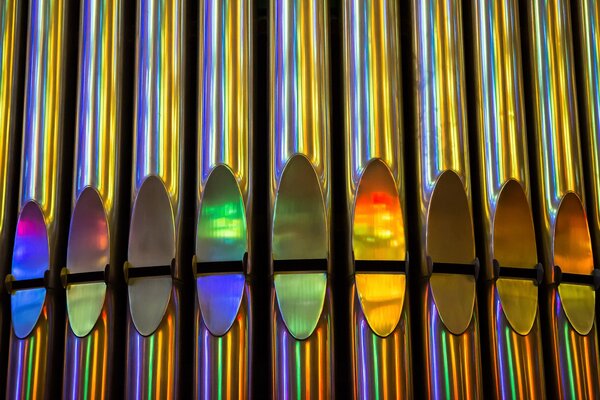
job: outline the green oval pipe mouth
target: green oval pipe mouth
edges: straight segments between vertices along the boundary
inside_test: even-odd
[[[76,202],[71,221],[67,251],[67,267],[71,273],[77,273],[97,271],[103,271],[105,267],[110,261],[110,236],[108,222],[102,201],[96,189],[87,186],[81,193]],[[93,283],[75,284],[67,286],[66,293],[68,319],[72,332],[79,337],[84,337],[92,330],[101,313],[104,303],[106,291],[106,285],[103,281]]]
[[[307,271],[310,271],[309,260],[321,260],[328,259],[328,243],[326,213],[321,187],[315,171],[307,158],[302,155],[296,155],[289,160],[283,171],[275,202],[273,218],[272,256],[273,260],[296,260],[296,264],[302,263],[302,260],[307,260]],[[327,282],[327,272],[301,272],[302,268],[294,273],[282,273],[275,268],[274,284],[278,305],[284,322],[290,334],[299,340],[308,339],[316,327],[324,306]]]
[[[446,263],[471,264],[475,258],[475,248],[473,226],[470,207],[466,192],[460,177],[453,171],[447,170],[439,176],[434,188],[428,210],[426,233],[426,253],[434,263]],[[441,319],[448,330],[455,335],[460,335],[467,329],[472,319],[475,305],[475,276],[439,273],[433,273],[430,279],[430,283],[434,301]]]
[[[537,250],[533,220],[531,209],[524,190],[521,184],[512,178],[506,182],[501,189],[493,219],[493,235],[492,239],[493,257],[502,265],[518,268],[524,268],[533,269],[537,263]],[[538,307],[538,286],[531,280],[499,278],[496,283],[498,294],[502,305],[502,309],[511,327],[518,333],[522,335],[527,335],[535,323]]]
[[[131,268],[160,265],[170,265],[176,254],[175,239],[175,229],[172,205],[163,182],[157,176],[149,176],[142,184],[134,203],[132,214],[129,237],[128,258]],[[143,336],[149,336],[158,328],[165,314],[171,296],[172,282],[171,276],[159,276],[128,279],[129,308],[133,322],[138,332]]]
[[[202,195],[198,217],[196,235],[196,258],[198,262],[209,262],[242,261],[247,251],[247,226],[244,202],[239,186],[231,170],[226,165],[220,165],[212,170],[208,178]],[[222,336],[226,334],[234,323],[243,299],[245,284],[245,276],[241,273],[218,273],[205,274],[200,270],[199,275],[196,279],[196,293],[203,320],[208,330],[215,336]]]
[[[568,192],[561,201],[556,218],[553,235],[553,255],[554,265],[558,265],[564,273],[590,275],[594,269],[590,235],[586,215],[580,198],[574,192]],[[591,286],[563,283],[558,286],[558,290],[565,313],[570,323],[579,334],[586,335],[591,331],[595,318],[595,292]]]

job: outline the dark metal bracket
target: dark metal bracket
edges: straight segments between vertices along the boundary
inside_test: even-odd
[[[582,274],[566,273],[562,272],[561,268],[557,264],[554,268],[554,282],[559,285],[562,283],[580,284],[592,286],[596,292],[600,287],[600,270],[595,268],[594,269],[591,274],[587,275]]]
[[[495,280],[501,277],[533,280],[535,282],[536,286],[542,283],[544,275],[543,267],[541,263],[536,264],[534,268],[522,268],[506,266],[501,266],[499,262],[495,259],[493,260],[494,276],[494,280]]]
[[[5,287],[8,293],[11,294],[17,291],[30,289],[43,288],[48,289],[50,280],[50,270],[48,269],[44,271],[44,276],[41,278],[26,279],[22,280],[17,280],[12,274],[8,274],[5,279]]]
[[[451,263],[433,262],[430,256],[427,256],[428,276],[430,276],[434,273],[454,274],[463,275],[469,275],[474,276],[475,280],[479,278],[480,264],[478,258],[475,258],[472,263],[467,264],[457,263]]]
[[[62,268],[60,275],[62,285],[65,289],[69,285],[73,284],[88,283],[99,282],[103,282],[108,285],[108,280],[109,276],[110,266],[107,264],[103,270],[99,271],[95,271],[76,273],[70,273],[67,267]]]
[[[198,262],[196,256],[193,257],[193,261],[194,271],[195,275],[202,274],[229,273],[245,273],[247,264],[248,254],[249,253],[245,252],[242,260],[220,261],[206,261]]]
[[[297,259],[277,260],[273,260],[274,273],[283,272],[327,272],[328,266],[328,260],[324,258],[325,259]]]
[[[167,265],[149,266],[145,266],[135,267],[128,262],[125,262],[124,267],[124,273],[125,281],[129,283],[129,279],[150,277],[171,276],[175,268],[175,259],[172,259],[171,263]]]

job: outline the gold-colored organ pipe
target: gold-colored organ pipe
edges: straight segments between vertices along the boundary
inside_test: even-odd
[[[213,398],[222,393],[228,398],[244,398],[248,396],[249,380],[250,310],[251,288],[246,282],[244,259],[248,260],[250,238],[250,178],[252,123],[252,67],[253,63],[252,40],[253,18],[251,1],[224,2],[219,0],[202,0],[199,6],[199,81],[198,104],[198,182],[195,266],[196,276],[196,319],[194,391],[196,398]],[[207,271],[204,263],[220,263],[221,269]]]
[[[66,274],[93,272],[105,272],[106,265],[110,265],[113,277],[125,260],[118,239],[118,222],[123,211],[121,201],[123,184],[128,178],[122,176],[125,150],[121,126],[123,97],[122,65],[124,22],[124,2],[117,0],[102,2],[84,0],[80,15],[77,106],[77,119],[75,127],[74,184],[72,199],[72,214],[67,251]],[[114,287],[109,287],[101,280],[66,285],[67,315],[63,380],[63,391],[74,397],[104,398],[116,395],[119,378],[113,374],[121,360],[118,356],[109,356],[109,349],[119,349],[122,338],[116,331],[116,295]]]
[[[531,96],[534,140],[535,144],[535,171],[538,183],[539,213],[537,217],[547,285],[547,289],[544,293],[546,305],[545,328],[548,333],[550,354],[546,354],[545,362],[550,364],[548,380],[552,391],[560,397],[583,397],[594,398],[600,396],[600,372],[598,360],[597,332],[594,320],[595,294],[592,285],[579,284],[568,279],[569,274],[590,276],[593,269],[592,250],[585,209],[577,108],[570,3],[563,0],[529,2],[527,6],[528,43],[530,51]],[[558,282],[558,276],[556,265],[562,270],[562,280]]]
[[[399,267],[406,258],[406,243],[404,223],[404,181],[402,159],[402,114],[399,25],[398,5],[393,1],[348,1],[343,1],[343,39],[345,144],[347,157],[346,176],[348,191],[346,195],[347,209],[352,221],[349,234],[354,261],[350,300],[352,324],[351,332],[354,366],[354,397],[365,398],[385,392],[389,397],[410,397],[412,393],[408,315],[405,269]],[[396,261],[397,271],[377,272],[377,261]],[[360,266],[362,261],[373,262],[372,270],[364,271]]]
[[[481,261],[485,278],[486,316],[489,336],[482,339],[482,350],[489,354],[492,384],[487,390],[497,399],[505,396],[539,398],[545,395],[541,334],[538,312],[538,286],[532,278],[525,279],[517,275],[497,277],[493,266],[530,269],[536,275],[537,254],[535,234],[530,202],[531,192],[529,174],[524,102],[518,5],[516,0],[497,2],[474,0],[470,3],[472,18],[472,37],[474,80],[476,125],[471,131],[477,146],[477,166],[480,189],[476,196],[480,205],[483,246]]]
[[[329,168],[329,125],[330,99],[329,95],[328,2],[323,0],[271,0],[270,5],[270,201],[270,217],[273,270],[272,320],[272,346],[273,396],[330,397],[332,393],[332,345],[331,296],[328,288],[330,191]]]
[[[413,255],[427,281],[421,287],[421,324],[423,335],[424,376],[426,393],[428,397],[481,397],[482,389],[478,318],[475,290],[475,277],[472,271],[476,271],[475,256],[475,245],[471,212],[471,190],[468,147],[463,42],[462,2],[455,1],[412,0],[412,30],[413,86],[416,190],[418,218],[418,234],[419,254]],[[460,267],[464,273],[444,273],[444,266],[458,272]]]
[[[9,282],[14,281],[35,280],[31,288],[11,291],[12,330],[9,357],[6,398],[36,398],[56,396],[60,389],[59,371],[61,343],[56,337],[62,335],[62,305],[57,294],[58,272],[65,262],[65,234],[68,228],[63,199],[67,196],[72,165],[67,165],[72,147],[71,130],[74,123],[70,107],[74,94],[65,78],[74,72],[67,60],[74,58],[76,41],[72,36],[76,26],[77,3],[68,1],[29,1],[26,70],[23,119],[22,160],[20,187],[20,206]],[[36,371],[33,380],[30,371]]]
[[[183,367],[181,349],[181,284],[184,268],[189,268],[189,260],[182,260],[183,244],[181,240],[184,231],[183,202],[183,176],[193,176],[193,170],[184,172],[184,156],[187,152],[184,127],[185,71],[186,59],[185,54],[186,42],[185,38],[186,4],[183,0],[137,0],[136,29],[135,78],[133,138],[132,202],[126,270],[127,277],[140,273],[145,276],[128,279],[128,328],[125,388],[126,397],[171,398],[180,394],[180,371]],[[136,272],[137,267],[162,267],[147,273]]]
[[[23,88],[24,69],[22,48],[25,44],[26,20],[25,1],[12,1],[0,10],[0,20],[4,22],[0,31],[0,69],[5,77],[0,82],[0,150],[0,206],[0,278],[4,279],[5,275],[9,272],[17,214],[19,157],[20,153],[20,137],[22,133],[22,104],[20,98]],[[8,295],[4,290],[0,288],[0,314],[4,317],[0,317],[0,371],[6,371],[8,359],[8,348],[10,329],[10,311]],[[6,378],[5,372],[0,378],[0,393],[4,393]]]

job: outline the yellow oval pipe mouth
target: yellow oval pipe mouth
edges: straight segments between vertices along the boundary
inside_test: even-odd
[[[103,203],[96,189],[87,186],[81,193],[75,205],[71,222],[67,252],[67,267],[71,273],[102,271],[110,261],[110,237],[108,223]],[[84,337],[92,330],[102,311],[106,292],[106,284],[102,282],[69,285],[66,290],[67,309],[69,325],[74,334],[79,337]]]
[[[504,184],[500,192],[493,220],[493,235],[492,240],[493,256],[501,265],[519,268],[534,268],[537,263],[537,251],[532,214],[526,195],[520,183],[512,178]],[[535,323],[538,307],[538,288],[533,281],[529,280],[508,278],[499,278],[496,283],[498,294],[502,305],[502,309],[511,327],[518,333],[522,335],[527,335]]]
[[[558,211],[554,228],[553,255],[554,264],[560,267],[562,271],[566,273],[589,275],[593,272],[593,260],[590,237],[586,215],[580,198],[574,192],[569,192],[562,198]],[[581,335],[587,335],[593,327],[595,316],[595,293],[592,286],[562,283],[557,287],[565,313],[573,328]]]
[[[144,180],[134,203],[131,221],[128,252],[128,261],[133,268],[138,267],[161,265],[170,265],[176,253],[175,240],[175,227],[172,206],[165,187],[161,179],[155,176],[150,176]],[[167,309],[171,294],[172,284],[171,276],[151,277],[128,279],[129,308],[133,322],[140,335],[149,336],[158,328]]]
[[[433,262],[446,263],[471,264],[475,258],[475,247],[470,205],[461,179],[454,171],[448,170],[439,176],[434,188],[428,210],[426,233],[426,252]],[[433,273],[429,280],[434,301],[441,319],[448,330],[455,335],[460,335],[467,329],[472,319],[475,303],[475,276],[440,273]]]

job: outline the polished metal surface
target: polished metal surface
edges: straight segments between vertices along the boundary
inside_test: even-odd
[[[329,211],[331,206],[329,170],[330,100],[328,30],[329,23],[328,2],[323,0],[293,1],[271,0],[269,11],[269,42],[270,174],[269,220],[271,231],[271,256],[274,261],[319,259],[329,261]],[[306,271],[284,272],[274,268],[272,309],[272,346],[273,396],[316,397],[331,396],[333,388],[331,307],[327,271],[315,271],[313,266],[307,264]]]
[[[539,189],[539,213],[537,220],[543,259],[548,283],[555,281],[554,265],[559,265],[563,272],[579,274],[591,274],[594,265],[585,209],[577,107],[570,3],[562,0],[528,2],[527,11],[528,44],[531,53],[530,74],[533,111],[534,163]],[[595,292],[587,285],[559,284],[557,289],[553,284],[544,294],[548,312],[545,317],[549,351],[545,360],[549,366],[547,380],[550,390],[558,397],[598,397],[600,393],[600,370],[598,359],[597,329],[594,320]]]
[[[531,209],[531,190],[529,176],[522,64],[521,58],[520,27],[518,2],[514,0],[495,2],[472,0],[471,4],[472,14],[472,30],[476,123],[474,129],[478,152],[479,204],[483,243],[482,272],[487,280],[485,294],[491,297],[486,300],[486,313],[489,336],[482,339],[482,350],[489,354],[492,384],[487,391],[496,398],[513,398],[518,397],[541,398],[545,397],[545,389],[540,322],[538,314],[538,287],[533,280],[500,277],[495,281],[493,259],[501,266],[534,269],[538,261],[535,233]]]
[[[352,225],[349,233],[354,259],[372,261],[385,260],[405,261],[407,253],[404,220],[405,203],[404,199],[402,101],[401,93],[399,5],[393,1],[348,1],[343,1],[343,53],[345,100],[344,105],[347,189],[346,202]],[[404,307],[406,291],[406,275],[402,273],[355,273],[354,278],[351,315],[353,320],[352,331],[354,379],[359,383],[354,395],[360,398],[377,397],[408,397],[412,395],[411,370],[400,368],[410,362],[410,348],[407,344],[408,332],[408,307]]]
[[[463,41],[462,1],[412,0],[412,46],[414,122],[418,222],[420,254],[413,255],[421,267],[421,274],[428,274],[427,256],[434,262],[469,264],[475,259],[475,244],[471,211],[471,189],[468,146]],[[475,278],[471,275],[434,273],[421,289],[421,321],[424,337],[423,360],[426,395],[432,397],[482,397],[478,318],[475,291]]]
[[[139,0],[137,6],[136,41],[133,160],[132,212],[129,236],[128,260],[132,266],[169,265],[176,256],[178,245],[177,237],[182,216],[182,189],[184,141],[183,115],[185,54],[184,49],[184,2],[180,0],[174,1],[161,1]],[[172,291],[170,277],[142,278],[131,280],[128,288],[130,312],[134,323],[140,333],[146,337],[155,331],[162,320]],[[175,268],[175,275],[179,276],[179,269]]]

